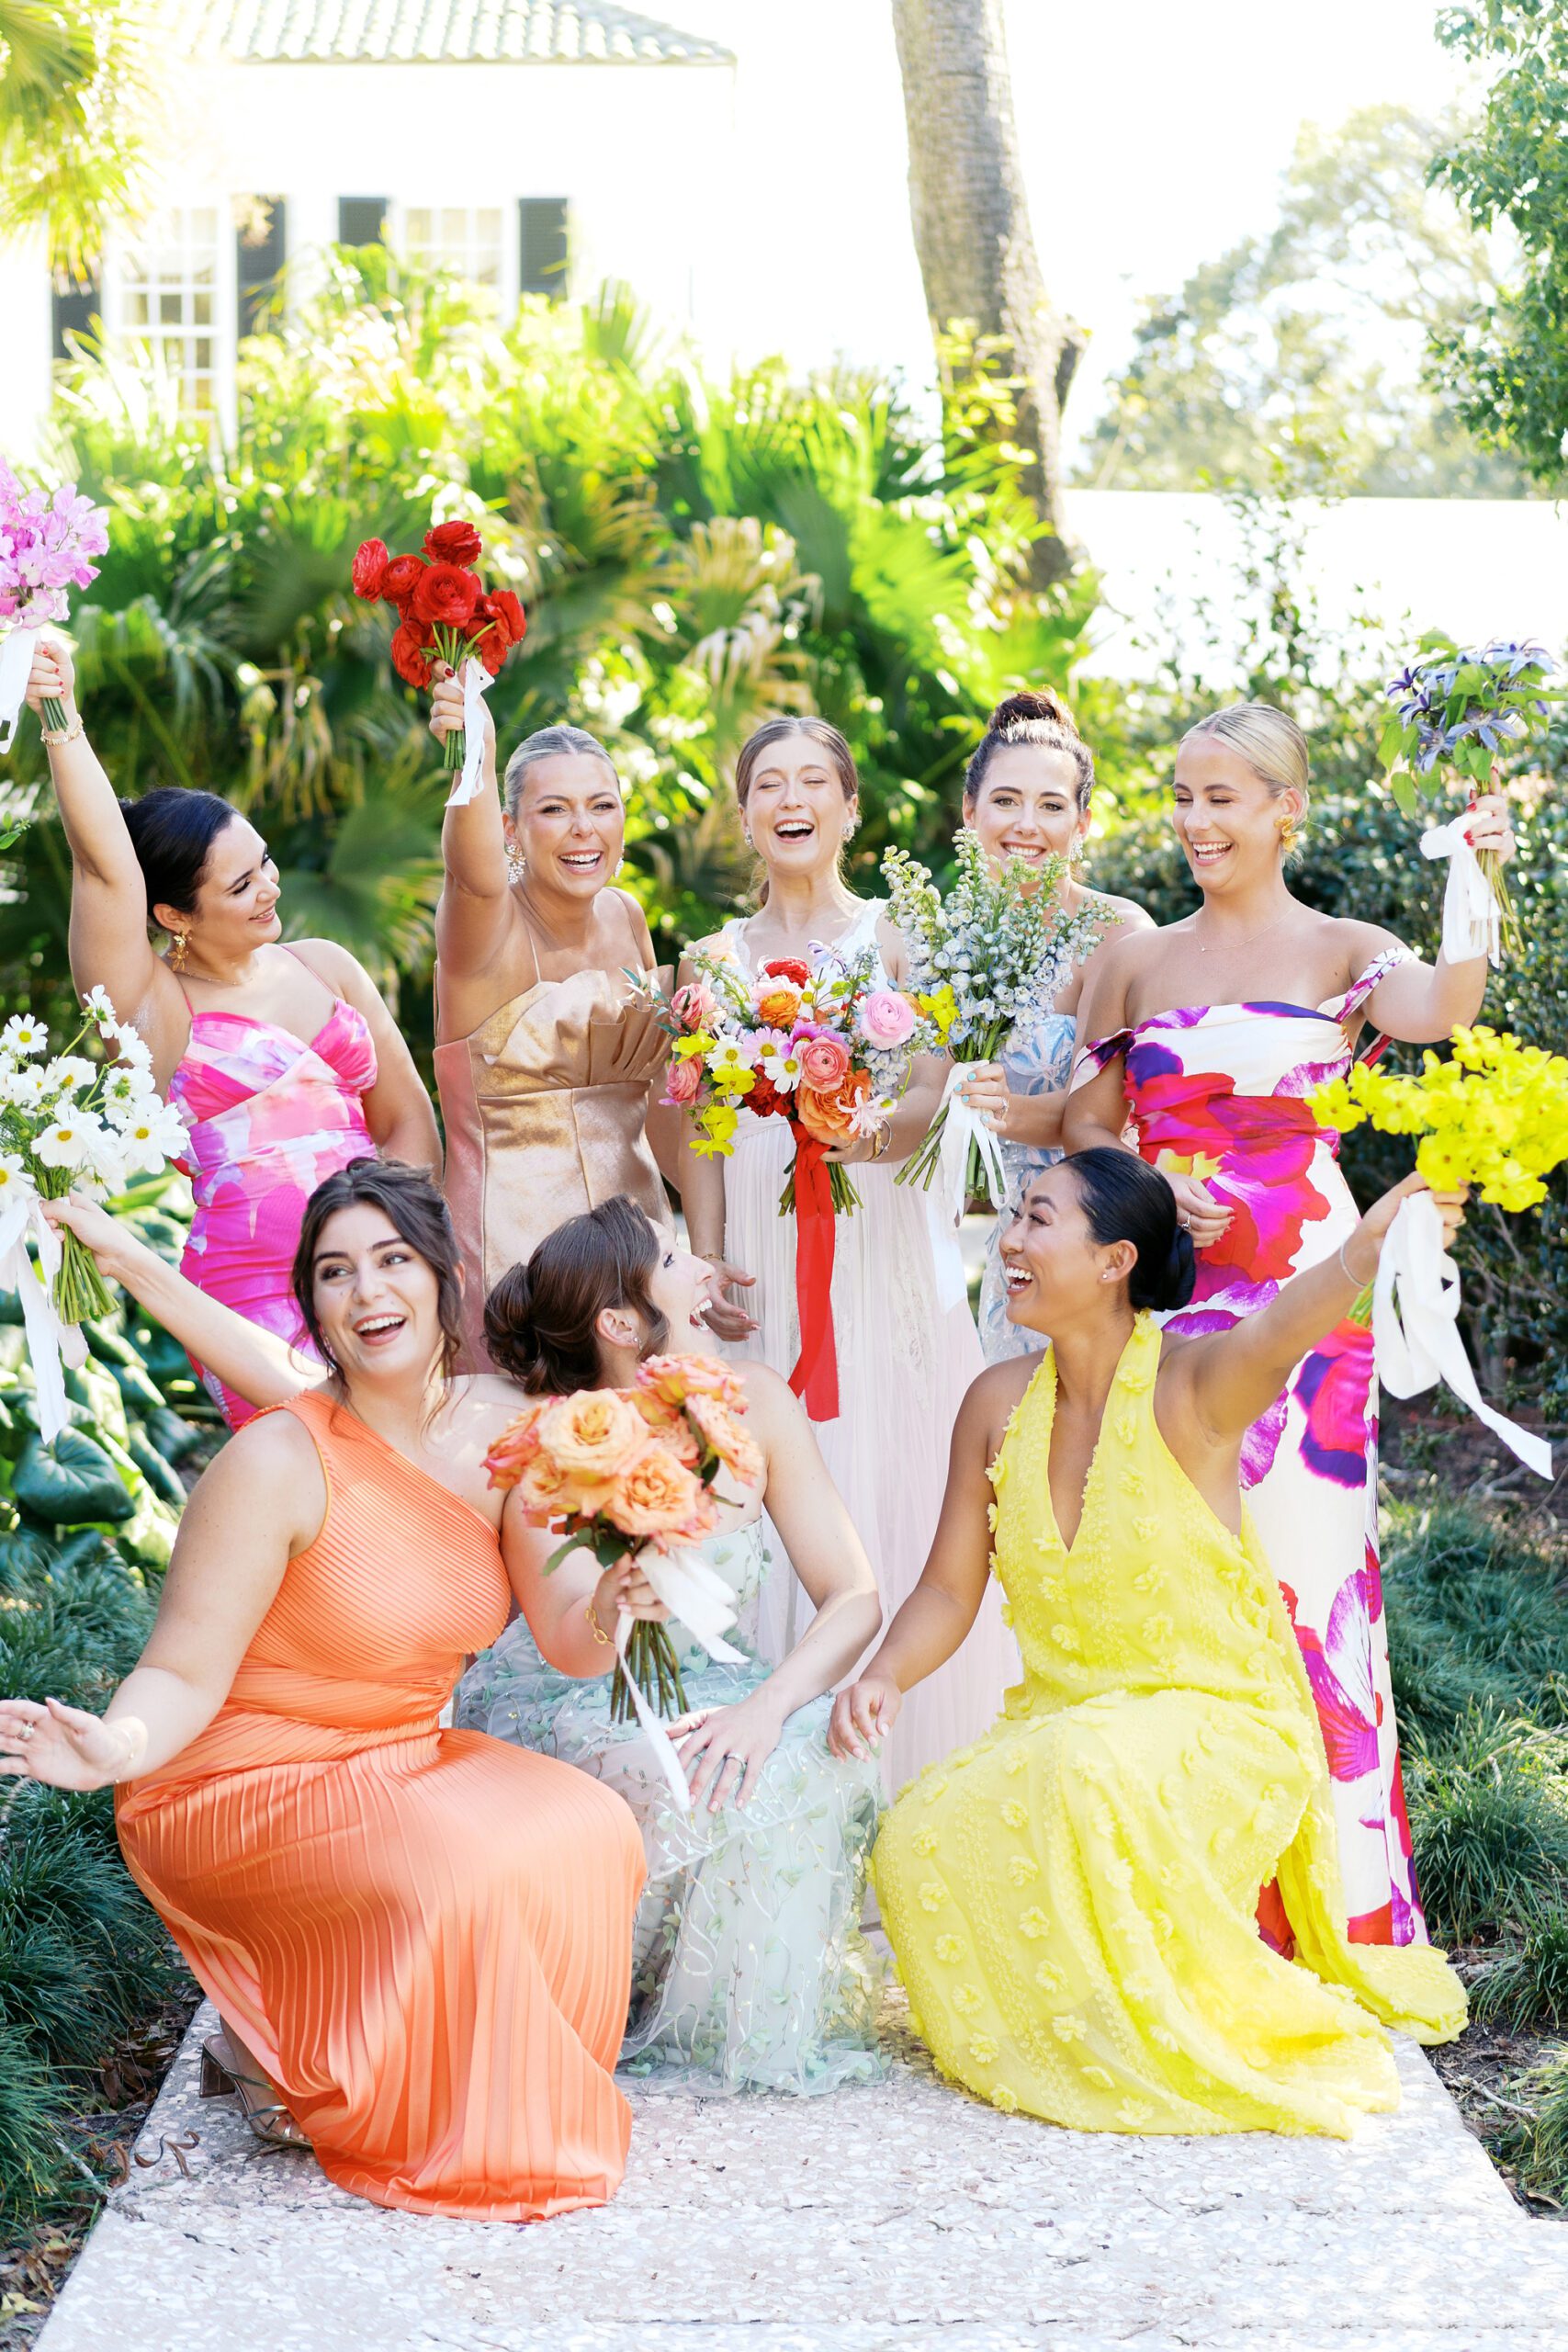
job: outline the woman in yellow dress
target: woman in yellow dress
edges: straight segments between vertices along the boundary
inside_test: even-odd
[[[1051,1339],[1045,1355],[997,1363],[969,1389],[954,1433],[946,1502],[929,1564],[866,1672],[836,1703],[832,1742],[852,1755],[887,1736],[907,1690],[953,1655],[976,1611],[994,1556],[1026,1668],[992,1730],[923,1774],[886,1817],[874,1864],[882,1911],[919,2031],[943,2073],[989,2101],[1079,2129],[1182,2133],[1253,2130],[1348,2135],[1359,2115],[1397,2106],[1398,2080],[1382,2024],[1438,2043],[1463,2029],[1464,1995],[1443,1958],[1430,1949],[1347,1942],[1325,1758],[1312,1695],[1279,1589],[1239,1499],[1239,1445],[1307,1349],[1346,1315],[1374,1273],[1384,1238],[1414,1176],[1377,1203],[1335,1258],[1293,1278],[1270,1306],[1226,1332],[1180,1341],[1154,1321],[1190,1292],[1193,1257],[1167,1182],[1131,1155],[1101,1148],[1070,1158],[1037,1176],[1003,1245],[1010,1317]],[[1277,1876],[1294,1940],[1294,1963],[1263,1943],[1254,1917],[1261,1888]],[[1450,1233],[1461,1215],[1458,1198],[1438,1202]]]

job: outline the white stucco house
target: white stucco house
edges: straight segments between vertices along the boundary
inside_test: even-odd
[[[504,314],[525,291],[559,296],[625,279],[664,325],[726,347],[727,220],[714,194],[729,178],[735,140],[734,58],[726,47],[606,0],[184,0],[168,79],[167,153],[153,217],[137,232],[111,240],[95,284],[65,294],[52,286],[40,244],[0,248],[0,448],[26,451],[50,402],[51,369],[69,334],[100,322],[107,336],[157,343],[180,371],[187,402],[223,414],[231,401],[236,344],[285,263],[298,273],[328,243],[384,242],[407,256],[455,267],[491,289]]]

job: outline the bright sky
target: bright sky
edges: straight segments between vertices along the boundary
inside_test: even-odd
[[[1141,295],[1175,289],[1190,269],[1273,219],[1278,183],[1303,120],[1332,125],[1360,105],[1398,100],[1437,111],[1461,93],[1460,67],[1434,40],[1432,0],[1006,0],[1014,96],[1037,246],[1049,288],[1092,330],[1094,341],[1068,414],[1080,430],[1092,419],[1099,386],[1126,356]],[[733,206],[749,353],[782,348],[796,363],[846,355],[924,375],[930,356],[907,208],[904,119],[888,0],[646,0],[649,12],[724,40],[739,56],[740,153],[752,162]]]

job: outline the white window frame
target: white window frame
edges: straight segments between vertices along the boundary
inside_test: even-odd
[[[220,195],[202,191],[164,202],[140,234],[113,239],[106,254],[103,288],[103,312],[106,334],[111,343],[179,346],[182,394],[190,389],[184,346],[201,338],[211,345],[210,405],[204,409],[184,400],[189,414],[209,414],[227,434],[233,428],[236,327],[235,238],[231,202]],[[145,290],[153,303],[162,284],[184,299],[207,289],[211,295],[211,324],[205,329],[192,323],[165,327],[160,321],[134,322],[130,315],[136,295]],[[190,271],[192,216],[206,212],[213,216],[211,286],[203,290]],[[164,255],[177,245],[186,265],[176,279],[148,280],[141,268],[144,254]]]
[[[408,225],[411,214],[425,212],[438,219],[445,211],[468,214],[471,225],[465,243],[468,252],[472,252],[474,218],[482,211],[494,211],[499,214],[500,232],[497,253],[498,282],[494,289],[499,315],[503,322],[512,318],[518,303],[519,237],[516,198],[487,198],[456,204],[445,199],[418,198],[391,200],[385,234],[390,250],[400,259],[410,259]],[[460,266],[443,262],[437,266],[457,268]]]

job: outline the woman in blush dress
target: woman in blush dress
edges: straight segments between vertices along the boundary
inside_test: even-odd
[[[621,1799],[578,1771],[477,1733],[439,1726],[462,1659],[500,1634],[513,1594],[560,1672],[600,1671],[588,1611],[660,1613],[628,1562],[603,1575],[570,1561],[548,1580],[515,1548],[522,1516],[489,1482],[484,1461],[516,1406],[506,1384],[454,1376],[461,1279],[448,1215],[428,1178],[395,1164],[363,1160],[326,1180],[306,1208],[297,1262],[297,1301],[322,1369],[186,1285],[187,1329],[266,1410],[236,1433],[190,1496],[148,1646],[102,1717],[51,1702],[0,1702],[0,1771],[76,1790],[116,1784],[117,1827],[128,1865],[225,2020],[205,2054],[204,2092],[236,2092],[260,2138],[310,2147],[334,2184],[382,2206],[474,2219],[528,2221],[605,2202],[623,2176],[631,2116],[612,2075],[626,2015],[632,1924],[645,1871],[635,1821]],[[52,1206],[113,1267],[114,1222],[90,1202]]]
[[[642,1827],[649,1878],[637,1922],[625,2068],[659,2086],[714,2094],[752,2089],[812,2096],[881,2075],[874,2019],[879,1976],[858,1930],[881,1789],[875,1764],[830,1757],[825,1745],[832,1687],[859,1659],[881,1623],[872,1567],[825,1470],[804,1408],[777,1374],[755,1361],[734,1366],[761,1464],[758,1484],[721,1479],[722,1526],[699,1550],[727,1586],[739,1620],[725,1637],[745,1662],[718,1662],[674,1626],[688,1711],[685,1734],[672,1726],[694,1792],[690,1812],[677,1804],[638,1724],[611,1718],[612,1680],[572,1679],[547,1663],[525,1619],[516,1620],[458,1687],[457,1720],[573,1764],[627,1799]],[[491,1359],[533,1396],[634,1384],[640,1361],[666,1351],[717,1357],[717,1344],[703,1321],[713,1272],[622,1199],[564,1223],[492,1291],[485,1311]],[[794,1569],[816,1610],[807,1630],[774,1668],[755,1657],[754,1629],[769,1588]],[[541,1559],[555,1540],[538,1535]]]
[[[925,1134],[940,1098],[943,1064],[917,1063],[907,1092],[879,1133],[832,1148],[828,1158],[852,1164],[861,1208],[837,1219],[831,1303],[840,1405],[838,1419],[817,1425],[823,1458],[870,1555],[886,1606],[896,1607],[916,1580],[937,1520],[953,1415],[982,1359],[965,1300],[944,1306],[924,1194],[894,1182],[897,1167]],[[765,869],[766,889],[758,912],[734,921],[705,946],[731,955],[750,978],[771,961],[874,950],[884,984],[897,988],[905,969],[904,948],[880,901],[860,899],[840,875],[842,850],[858,820],[858,781],[851,750],[839,731],[818,718],[769,720],[741,749],[736,786],[747,838]],[[787,1376],[798,1357],[794,1220],[778,1210],[794,1141],[787,1120],[741,1111],[733,1156],[718,1162],[685,1148],[681,1191],[693,1246],[716,1267],[715,1330]],[[1017,1657],[993,1597],[964,1657],[925,1686],[906,1715],[886,1767],[892,1790],[935,1756],[976,1735],[992,1717]],[[758,1630],[758,1655],[776,1665],[796,1640],[803,1611],[797,1584],[776,1577],[766,1589]]]
[[[506,765],[504,814],[497,798],[493,726],[486,714],[482,788],[468,804],[448,808],[442,838],[446,872],[437,913],[435,1072],[447,1144],[446,1193],[469,1278],[465,1298],[466,1362],[484,1366],[483,1302],[495,1282],[563,1220],[624,1193],[661,1227],[671,1226],[667,1197],[646,1133],[652,1081],[662,1073],[668,1046],[652,1008],[626,975],[655,968],[650,934],[637,902],[614,885],[626,839],[622,786],[607,753],[592,736],[575,727],[548,726],[517,745]],[[438,740],[463,724],[463,695],[456,677],[443,675],[434,691],[431,726]]]
[[[290,1275],[305,1203],[319,1182],[354,1159],[375,1151],[439,1172],[440,1147],[432,1107],[398,1025],[369,977],[348,952],[325,939],[282,944],[277,870],[254,826],[223,798],[189,788],[159,786],[131,802],[118,802],[76,714],[71,659],[61,645],[42,640],[35,653],[28,699],[62,703],[68,721],[59,737],[44,728],[52,779],[73,859],[70,945],[73,978],[81,992],[103,985],[119,1018],[134,1024],[150,1047],[158,1085],[186,1119],[195,1214],[184,1262],[189,1278],[251,1320],[293,1342],[302,1336]],[[204,1374],[231,1423],[245,1418],[243,1400]],[[150,921],[167,935],[167,954],[155,954],[147,935]]]
[[[987,1363],[1040,1350],[1043,1336],[1007,1318],[999,1243],[1032,1178],[1061,1157],[1062,1121],[1071,1074],[1079,997],[1107,944],[1122,928],[1152,928],[1150,917],[1131,900],[1088,888],[1078,872],[1089,830],[1095,777],[1092,755],[1059,698],[1050,689],[1010,695],[994,710],[964,775],[963,821],[976,832],[998,867],[1012,860],[1039,867],[1050,857],[1067,859],[1070,869],[1055,892],[1054,913],[1061,924],[1084,917],[1093,928],[1038,1011],[1015,1025],[997,1062],[973,1065],[961,1082],[961,1091],[998,1137],[1008,1192],[988,1244],[977,1319]]]
[[[1065,1121],[1068,1150],[1120,1142],[1130,1114],[1141,1155],[1168,1175],[1199,1254],[1196,1292],[1170,1327],[1180,1333],[1221,1330],[1268,1306],[1292,1274],[1336,1257],[1358,1216],[1337,1160],[1337,1138],[1321,1130],[1303,1097],[1348,1068],[1363,1022],[1397,1039],[1435,1042],[1474,1016],[1483,1001],[1486,958],[1427,967],[1378,925],[1314,911],[1289,892],[1283,861],[1309,809],[1308,747],[1292,720],[1269,705],[1235,705],[1198,724],[1181,741],[1175,770],[1173,822],[1203,901],[1197,913],[1156,931],[1128,932],[1107,947],[1081,1017],[1087,1044]],[[1403,1796],[1378,1557],[1373,1354],[1368,1302],[1363,1299],[1313,1346],[1250,1431],[1241,1457],[1241,1481],[1261,1541],[1284,1592],[1317,1702],[1331,1776],[1351,1939],[1399,1945],[1424,1939]],[[1486,797],[1470,819],[1474,845],[1511,855],[1513,840],[1502,800]],[[1285,1935],[1276,1896],[1262,1912],[1266,1932]]]

